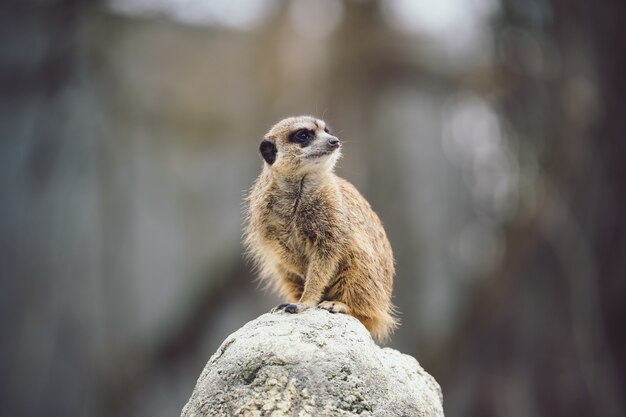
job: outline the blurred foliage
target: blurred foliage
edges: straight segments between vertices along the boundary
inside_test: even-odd
[[[338,173],[355,183],[383,219],[396,256],[395,302],[402,314],[402,324],[390,345],[415,356],[442,383],[447,416],[623,416],[626,412],[626,310],[622,301],[626,284],[626,153],[625,130],[626,3],[616,1],[510,0],[318,0],[184,0],[29,1],[0,5],[0,193],[0,332],[0,414],[8,416],[178,416],[205,362],[228,334],[281,301],[257,288],[240,246],[242,199],[261,167],[256,144],[274,121],[303,112],[324,118],[346,145]]]

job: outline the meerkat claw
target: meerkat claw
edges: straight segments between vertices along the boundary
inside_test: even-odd
[[[349,307],[345,304],[341,302],[333,301],[321,301],[317,306],[318,309],[323,309],[328,311],[331,313],[338,313],[349,314]]]
[[[300,304],[286,303],[285,304],[281,304],[271,310],[272,313],[283,311],[287,313],[294,314],[300,313],[306,309],[306,306]]]
[[[270,313],[275,313],[279,311],[283,311],[285,308],[286,307],[290,305],[287,303],[283,303],[285,304],[281,304],[275,307],[270,310]]]

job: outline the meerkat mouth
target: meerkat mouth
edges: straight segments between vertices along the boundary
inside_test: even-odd
[[[335,150],[330,150],[328,151],[324,151],[313,154],[307,156],[308,159],[318,158],[329,155]]]

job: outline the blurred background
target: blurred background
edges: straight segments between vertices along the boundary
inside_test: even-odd
[[[626,416],[626,107],[626,3],[619,0],[136,0],[5,1],[0,7],[0,408],[1,416],[178,416],[207,360],[227,335],[282,301],[256,287],[251,269],[241,256],[242,200],[262,166],[257,143],[274,122],[289,115],[312,114],[325,119],[345,145],[338,173],[355,184],[383,219],[396,256],[395,301],[403,321],[389,345],[415,357],[443,386],[446,416]]]

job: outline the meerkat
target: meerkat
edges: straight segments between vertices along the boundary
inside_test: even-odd
[[[261,279],[278,291],[289,301],[272,310],[297,313],[313,306],[334,313],[347,313],[359,319],[377,340],[384,341],[397,324],[391,299],[394,268],[393,252],[381,222],[366,200],[353,185],[335,174],[334,167],[341,154],[341,141],[331,134],[324,121],[308,116],[286,118],[271,128],[260,143],[259,150],[264,161],[262,171],[253,186],[247,199],[247,223],[244,239],[247,252],[259,270]]]

